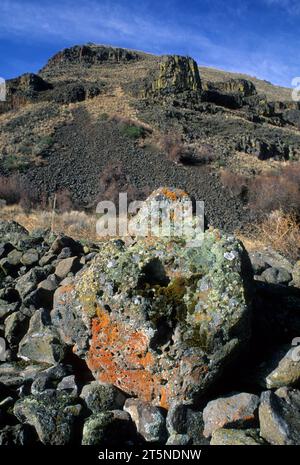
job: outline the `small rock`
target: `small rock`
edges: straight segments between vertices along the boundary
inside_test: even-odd
[[[35,290],[39,282],[40,282],[46,278],[47,273],[45,269],[46,268],[36,267],[34,268],[33,268],[24,275],[17,280],[16,285],[16,289],[19,293],[22,298],[23,298],[31,292]]]
[[[33,381],[39,372],[46,368],[45,366],[37,364],[24,364],[24,362],[13,362],[9,363],[0,363],[0,383],[2,383],[7,387],[19,387],[26,383],[29,383]]]
[[[19,311],[12,314],[5,319],[5,337],[10,346],[10,348],[15,349],[23,337],[27,330],[28,324],[28,317]]]
[[[292,281],[292,277],[291,275],[286,269],[282,268],[268,268],[261,274],[261,278],[266,282],[270,284],[281,284],[285,285]]]
[[[0,321],[5,319],[7,317],[13,313],[17,311],[19,305],[18,302],[10,303],[7,302],[1,299],[0,300]]]
[[[79,270],[81,266],[78,257],[71,257],[62,260],[58,262],[58,264],[55,269],[55,275],[61,279],[62,279],[66,278],[69,273],[75,273]]]
[[[134,426],[129,415],[123,411],[113,410],[115,411],[100,412],[91,416],[85,421],[83,430],[82,445],[86,445],[117,446],[121,444],[131,444],[136,441],[136,437]]]
[[[187,445],[191,443],[191,439],[190,438],[187,434],[182,434],[174,433],[170,435],[166,443],[166,445],[172,446],[179,445]]]
[[[63,392],[54,392],[42,394],[38,396],[29,396],[17,401],[14,407],[14,413],[20,422],[30,424],[35,428],[39,438],[42,443],[47,445],[64,445],[69,444],[73,437],[74,431],[74,422],[76,417],[81,410],[76,408],[70,409],[69,407],[75,402]]]
[[[52,243],[51,248],[51,252],[57,255],[60,254],[63,249],[67,247],[71,250],[74,255],[79,254],[83,252],[83,248],[80,242],[76,241],[70,237],[66,236],[61,236],[56,238],[56,240]]]
[[[93,413],[97,413],[106,410],[110,410],[119,409],[123,407],[126,399],[125,395],[117,388],[115,386],[108,384],[103,384],[96,381],[92,381],[91,383],[84,386],[81,393],[80,397],[84,400],[87,406]]]
[[[39,261],[39,265],[42,267],[46,265],[51,264],[55,259],[56,261],[57,257],[56,255],[51,253],[46,253]]]
[[[263,440],[259,437],[259,431],[255,429],[250,429],[242,430],[222,428],[217,430],[213,433],[210,445],[238,445],[236,446],[244,445],[248,445],[252,446],[257,445],[261,445],[265,444]]]
[[[7,256],[7,260],[10,265],[17,266],[21,264],[22,252],[18,251],[19,250],[13,249]]]
[[[57,386],[57,390],[67,391],[70,395],[75,396],[77,396],[78,392],[78,387],[75,380],[75,376],[74,375],[70,375],[68,376],[63,378]]]
[[[19,425],[11,426],[7,425],[0,429],[0,446],[21,446],[33,444],[35,442],[36,436],[34,430],[27,425],[23,425],[17,424]]]
[[[59,382],[65,378],[72,373],[72,366],[63,364],[59,364],[42,371],[38,373],[33,382],[31,388],[31,394],[35,395],[39,394],[48,389],[52,389],[59,385]]]
[[[43,363],[55,364],[63,360],[66,353],[66,346],[60,339],[58,332],[54,327],[50,325],[50,319],[47,311],[41,309],[36,312],[31,319],[30,322],[28,331],[20,343],[19,348],[18,356],[26,360],[30,360]]]
[[[278,348],[276,352],[272,353],[270,357],[259,367],[259,382],[261,386],[270,389],[275,389],[284,386],[294,386],[298,384],[300,380],[300,362],[299,357],[296,357],[296,346],[285,345]]]
[[[300,444],[300,406],[291,405],[282,398],[279,397],[271,391],[262,392],[259,410],[260,430],[261,435],[268,443],[276,445],[296,445]]]
[[[21,263],[26,266],[31,266],[35,264],[39,261],[39,257],[38,252],[34,249],[30,249],[24,253],[21,258]]]
[[[165,415],[162,409],[158,407],[153,406],[149,403],[143,402],[137,399],[127,399],[125,403],[124,410],[129,413],[132,419],[136,426],[138,433],[148,442],[165,442],[167,438],[166,422]]]
[[[258,275],[265,271],[269,266],[264,257],[260,252],[256,251],[249,253],[249,257],[252,265],[253,271],[255,275]]]
[[[255,425],[257,418],[257,411],[259,403],[259,397],[253,394],[244,393],[241,393],[217,399],[208,403],[203,412],[204,428],[204,437],[210,437],[216,430],[225,426],[228,428],[232,427],[239,428],[244,428],[250,426]]]
[[[59,254],[57,258],[59,259],[57,260],[67,259],[65,258],[70,258],[72,255],[72,251],[70,247],[64,247]]]

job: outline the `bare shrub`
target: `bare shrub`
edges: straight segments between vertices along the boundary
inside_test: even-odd
[[[161,139],[160,144],[162,149],[166,154],[167,159],[175,163],[176,164],[180,163],[184,163],[189,164],[194,162],[194,158],[193,153],[189,150],[185,146],[181,138],[178,134],[165,134]]]
[[[245,176],[237,173],[233,173],[233,172],[227,169],[225,169],[221,171],[220,176],[221,182],[223,186],[223,187],[227,188],[232,196],[237,196],[246,195],[248,191],[248,185],[249,179]]]
[[[20,188],[20,181],[18,176],[17,175],[13,175],[8,177],[2,176],[0,178],[0,199],[1,199],[5,200],[8,205],[10,205],[17,204],[20,200],[21,195]]]
[[[73,204],[71,192],[67,189],[63,188],[56,193],[56,207],[58,211],[62,213],[65,212],[71,211],[73,208]]]
[[[300,226],[297,217],[293,214],[287,214],[281,210],[277,210],[266,216],[262,222],[256,226],[255,238],[264,244],[271,247],[275,250],[287,257],[293,260],[299,259],[300,251]]]
[[[127,193],[128,202],[135,200],[142,200],[146,198],[149,193],[149,188],[140,188],[140,189],[133,185],[129,177],[126,173],[121,163],[116,163],[116,164],[105,167],[100,176],[99,182],[100,186],[99,192],[96,199],[96,203],[103,200],[109,200],[113,202],[118,206],[119,197],[119,193]]]
[[[278,174],[264,174],[253,178],[249,190],[249,201],[252,208],[265,212],[270,212],[281,209],[285,212],[292,212],[299,216],[300,214],[300,172],[299,165],[291,166],[285,168]]]

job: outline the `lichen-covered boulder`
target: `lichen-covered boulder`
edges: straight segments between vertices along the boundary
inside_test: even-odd
[[[193,58],[175,55],[167,55],[162,57],[159,68],[148,84],[147,83],[145,91],[146,95],[157,93],[163,94],[183,92],[186,91],[201,91],[201,81],[198,67],[196,62],[192,59]]]
[[[250,274],[247,257],[242,245],[235,238],[223,235],[217,230],[209,230],[204,233],[202,246],[188,248],[184,238],[151,237],[140,239],[127,246],[120,240],[112,240],[103,244],[101,250],[84,271],[79,273],[72,284],[59,288],[56,292],[52,323],[57,326],[64,341],[73,346],[73,351],[85,357],[89,367],[100,382],[113,384],[130,395],[166,408],[174,401],[181,402],[198,398],[219,376],[226,365],[249,336],[249,307],[247,287]]]

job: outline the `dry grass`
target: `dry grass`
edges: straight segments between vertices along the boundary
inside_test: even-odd
[[[246,237],[241,234],[237,234],[240,239],[244,244],[248,251],[261,249],[265,247],[270,247],[284,256],[292,260],[299,260],[300,254],[300,225],[296,217],[292,214],[287,214],[281,210],[277,210],[266,216],[262,222],[255,226],[255,232]]]
[[[96,232],[96,217],[83,212],[75,211],[63,212],[55,215],[54,220],[54,232],[62,232],[76,239],[94,241],[98,240]],[[18,206],[4,207],[0,210],[0,216],[2,220],[13,220],[24,226],[27,230],[32,231],[39,228],[46,229],[51,228],[52,215],[52,211],[36,210],[26,213],[21,207],[17,205]]]

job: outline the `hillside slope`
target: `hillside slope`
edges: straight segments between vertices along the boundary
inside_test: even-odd
[[[51,196],[60,189],[68,189],[77,207],[91,207],[99,196],[104,195],[109,171],[116,190],[129,189],[137,195],[164,185],[185,189],[198,199],[205,200],[207,217],[210,223],[231,230],[249,223],[251,215],[244,198],[223,188],[219,178],[220,168],[228,167],[251,175],[284,161],[298,160],[300,151],[300,110],[298,104],[288,100],[288,91],[259,80],[207,68],[199,68],[192,58],[176,56],[157,56],[125,49],[90,44],[75,46],[55,54],[37,75],[27,74],[7,82],[8,101],[0,104],[0,175],[8,177],[16,173],[27,183],[38,198]],[[189,153],[193,163],[179,162],[170,156],[181,151]],[[171,148],[167,139],[172,139]]]

